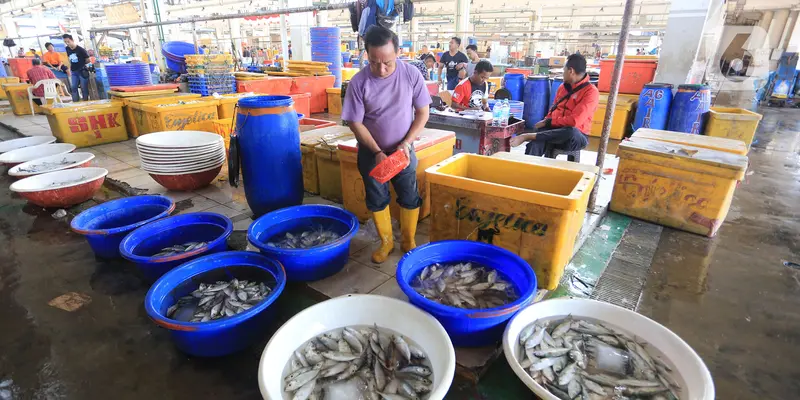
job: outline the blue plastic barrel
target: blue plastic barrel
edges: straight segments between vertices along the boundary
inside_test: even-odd
[[[547,76],[529,76],[526,80],[524,88],[524,108],[523,117],[527,129],[534,129],[534,125],[545,118],[549,109],[550,84]]]
[[[555,101],[558,89],[563,83],[563,78],[553,78],[551,83],[551,87],[549,105],[551,107]]]
[[[357,217],[349,211],[337,207],[325,205],[302,205],[274,211],[259,218],[251,224],[248,230],[248,241],[260,250],[262,254],[279,261],[284,265],[288,279],[292,281],[314,281],[330,276],[340,271],[348,261],[350,241],[360,228]],[[285,235],[286,232],[299,232],[311,229],[320,226],[342,235],[339,239],[329,244],[308,249],[286,249],[269,246],[267,243]]]
[[[149,281],[154,281],[175,267],[185,262],[205,254],[220,252],[227,249],[227,239],[233,231],[233,222],[224,215],[208,212],[184,214],[166,218],[141,226],[123,238],[119,246],[119,250],[122,257],[135,263],[142,273],[145,279]],[[166,247],[187,243],[188,242],[207,242],[205,246],[186,252],[168,256],[153,257]]]
[[[106,202],[88,209],[77,215],[71,222],[71,229],[75,232],[85,236],[96,256],[103,258],[115,258],[120,256],[119,249],[119,244],[126,235],[135,229],[143,225],[168,216],[175,208],[174,202],[166,196],[154,195],[143,195],[122,198]]]
[[[636,113],[634,121],[633,130],[635,131],[641,128],[649,128],[661,130],[666,130],[671,104],[673,99],[672,84],[653,83],[645,85],[639,97],[638,107]]]
[[[343,54],[341,50],[341,36],[339,27],[312,27],[310,30],[311,56],[313,61],[317,61],[330,63],[328,68],[335,77],[334,87],[341,87],[341,71],[343,60]]]
[[[695,134],[703,134],[708,113],[710,109],[710,90],[708,86],[695,84],[687,84],[678,86],[678,90],[673,99],[670,109],[669,122],[666,130]]]
[[[239,144],[239,153],[246,199],[251,210],[258,216],[282,208],[301,204],[303,199],[303,186],[300,144],[299,121],[290,96],[252,96],[243,98],[238,101],[238,115],[236,120]]]
[[[243,349],[264,338],[267,334],[276,312],[275,302],[285,288],[286,280],[285,273],[280,263],[255,252],[231,251],[207,255],[183,264],[162,276],[149,290],[144,301],[146,314],[157,324],[169,330],[173,341],[178,349],[191,355],[203,357],[213,357],[227,355]],[[185,322],[172,319],[166,316],[168,308],[176,303],[178,299],[189,294],[198,288],[200,283],[214,283],[218,281],[229,281],[234,278],[251,281],[263,282],[272,288],[268,296],[251,308],[239,314],[222,319],[204,322]]]
[[[518,101],[523,101],[524,90],[525,78],[523,74],[504,74],[504,86],[511,94],[511,99]]]
[[[536,293],[537,283],[536,277],[530,265],[517,255],[505,249],[484,243],[472,241],[453,240],[428,243],[409,252],[399,261],[396,276],[399,286],[411,303],[434,316],[444,327],[455,346],[470,347],[489,345],[501,340],[507,322],[521,309],[531,303]],[[502,306],[486,309],[465,309],[443,305],[419,295],[409,284],[421,273],[423,268],[438,263],[469,262],[496,269],[501,276],[512,284],[519,297],[516,301]]]

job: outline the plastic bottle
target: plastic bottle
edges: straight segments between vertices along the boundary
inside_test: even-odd
[[[502,103],[503,102],[497,101],[492,109],[492,114],[493,120],[492,118],[491,126],[496,127],[500,126],[500,121],[502,117]]]
[[[510,117],[510,106],[507,99],[503,100],[502,108],[501,125],[499,126],[506,126],[508,125],[508,121]]]

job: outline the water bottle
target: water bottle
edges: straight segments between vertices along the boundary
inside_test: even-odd
[[[493,120],[492,118],[491,126],[496,127],[500,126],[500,121],[502,117],[502,103],[501,101],[497,101],[492,109],[492,114]]]
[[[510,116],[510,106],[507,99],[504,99],[503,102],[502,106],[501,125],[499,125],[504,127],[508,125],[508,121]]]

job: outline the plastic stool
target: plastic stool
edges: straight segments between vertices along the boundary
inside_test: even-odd
[[[580,154],[581,150],[571,151],[555,148],[552,151],[552,158],[555,159],[562,154],[567,155],[568,161],[579,163],[580,161]]]

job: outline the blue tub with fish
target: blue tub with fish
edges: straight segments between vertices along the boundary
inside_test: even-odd
[[[136,263],[146,280],[154,281],[176,266],[205,254],[220,252],[227,249],[227,239],[233,231],[233,222],[222,214],[207,212],[184,214],[162,219],[143,226],[130,233],[120,242],[119,251],[123,258]],[[189,243],[195,243],[187,251],[173,252],[163,250],[174,246],[183,245]],[[160,253],[165,254],[156,256]]]
[[[103,258],[116,258],[120,256],[119,244],[126,235],[135,229],[146,224],[168,216],[175,209],[175,204],[169,197],[157,195],[142,195],[122,198],[106,202],[86,210],[77,215],[71,222],[71,229],[75,232],[85,236],[96,256]]]
[[[146,295],[144,303],[146,312],[154,323],[169,330],[176,347],[187,354],[204,357],[211,357],[227,355],[243,349],[264,338],[277,308],[272,306],[284,289],[286,282],[286,273],[279,262],[254,252],[238,251],[226,251],[197,258],[183,264],[166,273],[153,284]],[[168,317],[169,311],[182,297],[189,296],[198,290],[200,285],[213,285],[219,282],[229,282],[235,279],[263,283],[270,289],[267,295],[249,308],[237,314],[203,322],[190,322],[176,316]],[[189,310],[189,315],[198,310]]]
[[[475,241],[450,240],[429,243],[418,247],[404,255],[399,262],[396,274],[398,284],[411,303],[434,316],[444,327],[455,346],[467,347],[486,346],[500,341],[507,322],[520,310],[532,302],[536,293],[537,284],[536,277],[530,265],[519,256],[503,248]],[[466,263],[470,262],[496,270],[499,276],[510,283],[519,297],[513,302],[495,307],[480,309],[468,309],[445,305],[424,297],[411,287],[412,280],[419,276],[423,269],[434,264]]]
[[[282,263],[286,270],[289,281],[315,281],[332,275],[343,269],[348,260],[350,241],[359,229],[359,223],[355,215],[348,211],[337,207],[325,205],[299,205],[276,210],[262,216],[250,225],[247,237],[249,242],[259,249],[261,253]],[[281,248],[269,244],[284,238],[287,232],[298,234],[320,228],[334,232],[340,237],[328,243],[310,248]]]

